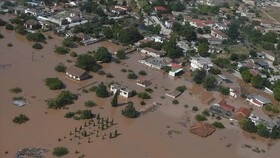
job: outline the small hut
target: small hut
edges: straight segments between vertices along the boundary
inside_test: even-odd
[[[190,128],[190,132],[204,138],[210,135],[215,132],[216,129],[211,125],[208,123],[196,122],[198,123],[193,124]]]

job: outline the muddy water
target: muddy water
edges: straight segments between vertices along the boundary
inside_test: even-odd
[[[104,71],[112,73],[115,78],[111,79],[92,73],[93,78],[80,82],[70,80],[62,74],[53,71],[57,63],[62,62],[69,66],[73,63],[66,63],[66,59],[73,59],[66,55],[58,55],[53,52],[54,46],[60,44],[62,39],[55,36],[53,40],[47,40],[48,44],[44,44],[44,49],[40,50],[36,50],[32,49],[32,42],[28,42],[21,36],[9,31],[0,28],[0,32],[6,37],[0,40],[0,64],[11,64],[12,66],[4,70],[0,69],[0,140],[1,146],[0,157],[14,157],[15,152],[20,149],[27,147],[43,147],[51,150],[56,146],[65,146],[70,150],[69,157],[78,157],[73,153],[77,150],[89,157],[99,157],[103,158],[114,157],[118,158],[131,157],[206,157],[204,156],[213,157],[272,157],[271,152],[277,153],[276,149],[272,148],[270,152],[257,155],[248,150],[244,150],[239,146],[252,140],[244,138],[236,126],[233,131],[222,130],[218,131],[211,137],[203,139],[189,133],[188,129],[177,124],[185,116],[192,118],[196,114],[182,107],[187,103],[190,107],[194,105],[198,106],[203,103],[199,97],[193,97],[188,91],[182,94],[178,99],[180,105],[174,105],[171,103],[173,99],[169,98],[161,99],[160,97],[165,95],[166,89],[173,90],[177,86],[184,84],[191,87],[186,81],[178,79],[174,80],[169,79],[167,75],[157,70],[151,69],[139,63],[140,55],[136,52],[129,55],[129,59],[120,64],[111,63],[104,66]],[[124,68],[133,70],[136,74],[141,70],[145,70],[148,74],[145,78],[152,79],[152,85],[149,86],[155,91],[151,94],[152,99],[146,100],[147,104],[157,101],[164,104],[154,112],[150,112],[136,120],[128,119],[121,116],[121,110],[124,106],[117,108],[112,108],[110,105],[111,98],[105,99],[97,98],[94,93],[83,93],[77,89],[83,86],[96,81],[108,83],[113,80],[123,84],[139,92],[145,89],[136,85],[136,80],[127,80],[127,74],[119,71]],[[71,119],[67,119],[63,117],[66,112],[79,110],[92,109],[94,113],[99,113],[103,116],[113,118],[118,124],[116,127],[121,134],[118,138],[109,140],[96,139],[93,143],[88,144],[86,140],[81,140],[82,144],[78,145],[76,141],[69,141],[69,131],[83,124],[83,121],[78,121]],[[67,109],[57,111],[48,109],[44,100],[48,98],[55,97],[60,91],[51,91],[45,86],[43,80],[47,77],[58,77],[66,84],[66,89],[81,95],[77,101]],[[96,44],[75,49],[78,54],[91,50],[96,49],[100,46],[106,46],[111,51],[119,50],[120,46],[116,46],[106,42],[101,42]],[[10,99],[15,96],[24,96],[30,104],[20,108],[16,107],[10,103]],[[21,113],[25,114],[31,119],[26,124],[18,125],[13,123],[12,118]],[[127,100],[122,98],[121,102],[133,101],[137,109],[143,108],[139,103],[141,99],[134,97]],[[84,102],[88,100],[94,100],[98,106],[91,108],[87,108],[83,106]],[[23,93],[15,95],[8,90],[17,86],[23,88]],[[171,138],[167,137],[168,130],[178,130],[183,133],[175,135]],[[231,150],[225,147],[226,143],[231,143],[235,145]],[[9,42],[13,43],[14,47],[6,47]],[[222,136],[228,137],[223,141],[218,140]],[[59,143],[58,138],[63,138],[68,137]],[[264,146],[264,143],[256,143],[260,146]],[[46,157],[52,157],[50,151]],[[168,124],[171,128],[165,128]],[[3,153],[8,150],[8,154]],[[197,92],[198,95],[203,92]]]

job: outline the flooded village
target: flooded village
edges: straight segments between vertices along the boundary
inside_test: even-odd
[[[80,157],[114,157],[118,158],[131,157],[188,157],[269,158],[275,158],[279,153],[280,124],[279,113],[279,72],[277,46],[272,50],[268,50],[256,41],[253,46],[250,35],[236,37],[227,31],[233,29],[232,22],[241,32],[251,27],[251,23],[261,22],[253,30],[261,31],[263,43],[278,45],[279,33],[270,30],[280,27],[279,23],[270,21],[271,26],[263,25],[268,19],[246,15],[258,8],[242,2],[234,3],[230,0],[227,4],[211,1],[177,2],[140,0],[124,1],[57,1],[59,2],[33,0],[27,1],[9,1],[1,0],[0,32],[0,142],[1,146],[0,157]],[[208,8],[207,15],[201,13],[201,6]],[[248,21],[243,24],[242,18]],[[180,8],[180,3],[186,7]],[[211,9],[217,9],[217,14]]]

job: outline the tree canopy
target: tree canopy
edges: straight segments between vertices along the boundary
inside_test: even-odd
[[[92,71],[96,65],[96,62],[94,58],[93,57],[93,56],[86,54],[82,54],[80,55],[79,55],[76,62],[76,66],[80,68],[88,71]]]
[[[193,80],[196,84],[200,84],[203,83],[204,80],[206,76],[207,72],[203,69],[199,70],[201,69],[195,69],[192,73],[191,75]]]
[[[104,63],[109,63],[111,61],[112,57],[112,56],[109,52],[107,48],[103,47],[99,47],[95,53],[94,54],[94,58],[98,61],[100,61]]]
[[[136,110],[134,106],[132,105],[134,104],[130,104],[126,106],[122,111],[122,115],[123,115],[129,118],[135,118],[139,117],[140,113],[137,111]]]
[[[107,90],[106,86],[102,81],[97,87],[95,93],[96,91],[96,94],[98,97],[105,98],[109,96],[109,92]]]

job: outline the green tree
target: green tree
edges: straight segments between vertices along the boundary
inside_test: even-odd
[[[85,102],[84,105],[84,106],[88,107],[92,107],[96,106],[96,103],[94,101],[90,100],[89,100]]]
[[[90,119],[94,117],[94,116],[91,110],[85,110],[81,111],[80,115],[80,119],[84,120],[85,119]]]
[[[29,119],[26,115],[22,114],[20,114],[20,115],[15,117],[13,120],[14,123],[21,124],[26,122],[30,120]]]
[[[75,102],[73,101],[78,99],[78,96],[77,95],[72,93],[69,91],[63,91],[55,98],[51,98],[46,101],[49,108],[55,109],[59,109],[62,108],[67,105],[72,104]]]
[[[252,86],[258,89],[259,89],[263,88],[264,80],[264,79],[258,74],[256,75],[251,78],[251,82]]]
[[[32,48],[37,49],[42,49],[43,47],[40,43],[36,43],[34,44],[33,44]]]
[[[130,28],[125,28],[120,30],[119,32],[119,36],[118,38],[120,42],[127,44],[131,44],[138,41],[139,40],[143,38],[142,35],[141,35],[136,27],[128,27]]]
[[[59,54],[68,54],[69,53],[69,49],[63,46],[55,46],[55,52]]]
[[[280,87],[278,86],[273,89],[273,93],[274,99],[275,99],[279,101],[280,101]]]
[[[230,88],[228,87],[223,87],[221,86],[219,90],[220,90],[221,94],[225,95],[229,95],[230,93]]]
[[[216,87],[217,83],[217,81],[215,77],[211,75],[210,75],[208,76],[207,76],[203,82],[203,87],[207,90],[211,90]]]
[[[191,74],[193,81],[197,84],[199,84],[203,83],[204,80],[206,76],[207,72],[203,69],[199,70],[201,69],[195,69]]]
[[[268,138],[270,134],[270,132],[265,125],[261,124],[258,124],[257,129],[257,134],[262,137]]]
[[[118,99],[119,91],[117,91],[114,95],[112,100],[111,103],[112,107],[117,107],[118,105]]]
[[[245,119],[240,120],[239,125],[240,123],[241,128],[245,131],[249,132],[250,133],[256,133],[257,132],[257,128],[253,122],[249,119],[245,118]]]
[[[272,43],[277,43],[278,39],[277,41],[277,36],[278,36],[275,32],[269,31],[269,32],[262,36],[263,41],[269,42]]]
[[[136,95],[140,98],[143,99],[150,99],[151,97],[148,93],[144,92],[140,92]]]
[[[52,154],[57,157],[60,157],[68,154],[69,152],[67,148],[63,147],[55,147],[53,150]]]
[[[4,26],[8,23],[7,22],[0,18],[0,26]]]
[[[225,128],[222,122],[215,121],[212,125],[217,128]]]
[[[119,50],[118,52],[117,50],[116,57],[119,59],[125,59],[126,58],[126,54],[124,50]]]
[[[172,59],[178,58],[178,57],[182,56],[182,52],[180,48],[177,46],[176,37],[172,36],[169,41],[164,43],[163,46],[163,50],[165,50],[167,54],[167,56],[171,58]]]
[[[47,39],[46,38],[43,34],[38,32],[39,33],[28,33],[26,36],[27,40],[37,42],[43,42]]]
[[[14,30],[14,26],[10,24],[6,24],[5,28],[7,29],[5,30]]]
[[[229,26],[227,33],[227,34],[231,40],[236,40],[239,36],[239,30],[238,32],[239,25],[236,23],[231,23]]]
[[[204,42],[205,43],[200,43],[198,46],[198,52],[200,56],[204,57],[208,57],[209,56],[208,49],[209,51],[209,47],[208,44]]]
[[[108,92],[106,87],[102,81],[97,87],[96,90],[96,95],[101,98],[104,98],[109,97],[109,92]]]
[[[55,71],[60,72],[66,72],[64,71],[68,68],[62,63],[57,63],[59,64],[55,67]]]
[[[275,139],[280,138],[280,128],[275,125],[272,129],[270,134],[270,138]]]
[[[63,82],[56,77],[57,78],[46,78],[45,80],[45,84],[50,88],[48,89],[54,90],[58,90],[64,88],[64,86]]]
[[[95,66],[96,68],[96,62],[94,58],[90,55],[86,54],[83,54],[79,55],[76,62],[76,66],[80,68],[88,71],[92,71],[94,68]]]
[[[204,116],[199,114],[198,113],[195,117],[196,120],[199,121],[206,121],[208,119]]]
[[[216,75],[221,74],[221,70],[218,68],[211,67],[208,72],[214,75]]]
[[[251,82],[251,78],[254,76],[248,71],[250,70],[244,70],[241,74],[241,76],[244,82],[245,80],[246,83],[250,83]]]
[[[140,113],[137,111],[136,110],[134,106],[132,105],[134,104],[130,104],[126,106],[122,111],[122,115],[123,115],[128,118],[135,118],[139,117]]]
[[[109,52],[107,48],[103,47],[99,47],[95,53],[94,54],[94,58],[98,61],[100,61],[104,63],[109,63],[111,61],[112,57],[112,56]]]

